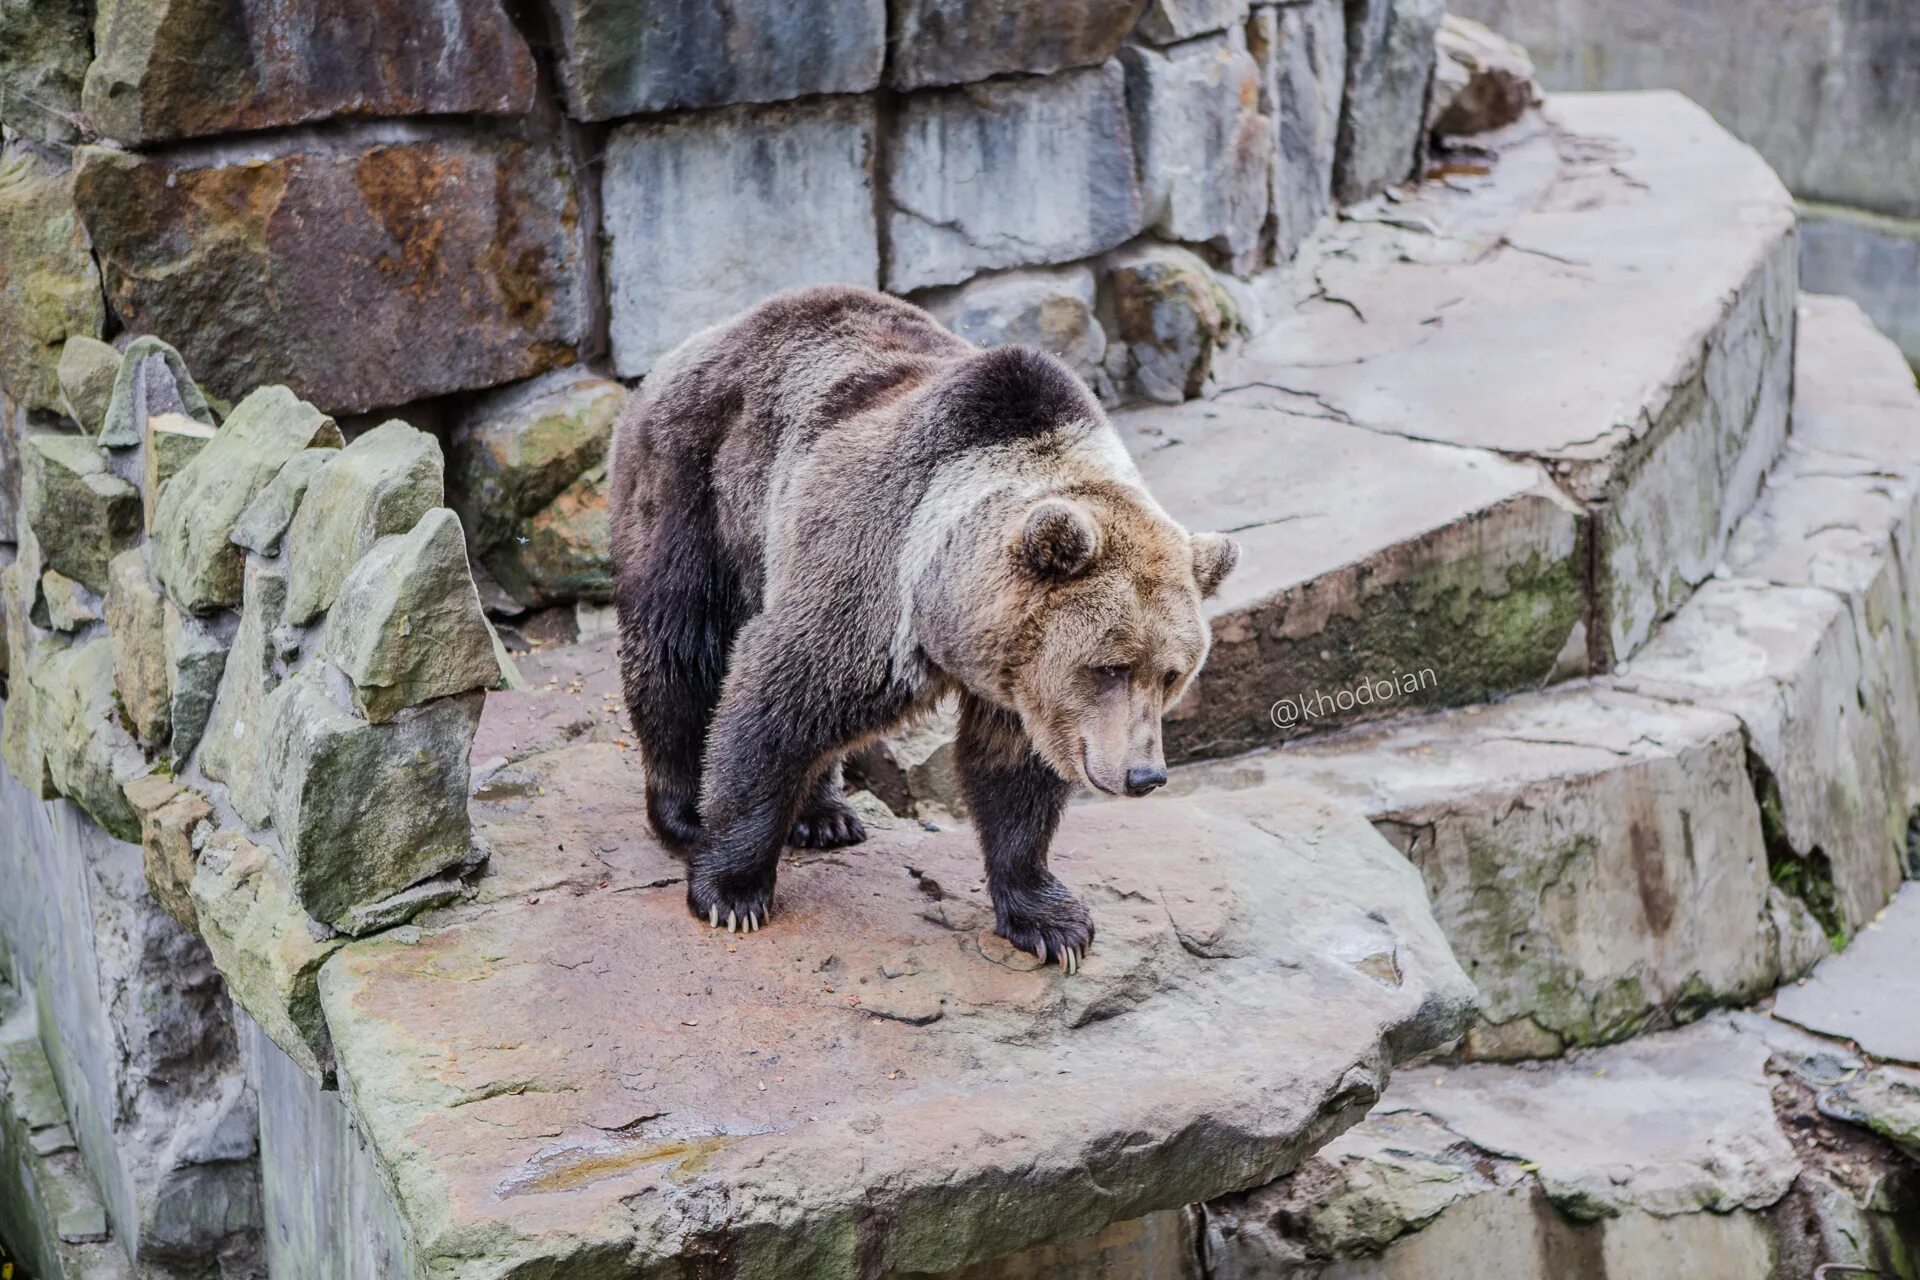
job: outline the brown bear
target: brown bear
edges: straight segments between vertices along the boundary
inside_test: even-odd
[[[1089,910],[1048,870],[1047,847],[1075,785],[1140,797],[1166,782],[1160,723],[1208,655],[1210,634],[1201,605],[1235,563],[1236,547],[1218,534],[1189,535],[1156,504],[1100,405],[1062,362],[1031,347],[974,348],[909,303],[857,287],[816,287],[782,294],[690,339],[658,363],[616,426],[612,467],[612,541],[624,692],[646,767],[648,816],[662,839],[690,850],[688,905],[708,925],[755,930],[770,920],[781,847],[854,844],[866,834],[839,789],[842,757],[952,693],[961,705],[955,761],[983,848],[997,931],[1015,945],[1074,972],[1095,934]]]

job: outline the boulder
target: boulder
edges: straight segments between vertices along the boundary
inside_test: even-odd
[[[279,780],[269,775],[265,765],[267,722],[265,699],[281,682],[285,670],[273,637],[284,621],[287,584],[285,569],[274,562],[252,561],[247,565],[244,610],[230,650],[225,655],[216,695],[197,757],[201,771],[209,778],[228,784],[228,797],[237,813],[252,827],[264,827],[271,818],[272,794]]]
[[[99,273],[88,251],[88,236],[75,212],[75,175],[65,159],[16,139],[0,147],[0,385],[22,409],[59,411],[62,397],[57,371],[61,351],[70,336],[99,337],[105,318]]]
[[[1268,217],[1274,154],[1273,122],[1259,110],[1260,69],[1249,51],[1242,31],[1238,30],[1160,50],[1145,46],[1130,47],[1122,57],[1127,71],[1127,94],[1149,228],[1162,237],[1211,247],[1244,275],[1258,266]]]
[[[887,43],[886,0],[720,0],[719,4],[678,2],[641,9],[582,0],[554,0],[551,7],[563,50],[558,69],[571,115],[593,121],[673,109],[778,101],[821,94],[860,94],[878,85]]]
[[[356,708],[373,724],[387,723],[401,710],[428,701],[495,685],[501,674],[490,633],[469,568],[460,519],[449,509],[430,510],[410,532],[380,539],[347,575],[327,622],[321,656],[344,672],[352,683]]]
[[[885,287],[897,292],[963,281],[984,270],[1066,262],[1121,245],[1142,228],[1144,210],[1126,107],[1125,76],[1117,61],[1049,77],[992,81],[958,91],[917,94],[904,100],[888,144],[885,197],[891,250]]]
[[[90,55],[90,6],[83,0],[27,0],[0,6],[0,124],[17,135],[44,142],[61,143],[74,141],[86,131],[81,116],[81,87]]]
[[[924,720],[890,732],[847,760],[849,778],[878,798],[894,813],[905,816],[928,816],[933,809],[964,818],[968,808],[954,759],[954,743],[958,728],[958,706],[944,704]]]
[[[1344,204],[1360,201],[1407,179],[1414,171],[1424,136],[1426,102],[1435,61],[1435,36],[1445,8],[1444,0],[1349,0],[1346,13],[1347,75],[1334,178],[1336,195]]]
[[[1107,353],[1107,336],[1096,315],[1095,273],[1083,264],[1068,267],[1019,270],[978,278],[958,287],[928,292],[915,300],[959,336],[982,347],[1018,344],[1040,347],[1063,360],[1093,388],[1106,390],[1102,363]]]
[[[146,883],[155,901],[186,929],[199,932],[191,889],[197,865],[196,839],[204,840],[208,831],[199,831],[203,823],[210,824],[215,814],[204,796],[158,774],[134,780],[125,789],[128,800],[141,819],[141,840]]]
[[[164,486],[212,439],[216,431],[213,427],[180,413],[163,413],[146,418],[143,457],[144,481],[142,496],[147,528],[150,533]]]
[[[971,82],[1011,73],[1042,74],[1099,64],[1110,57],[1141,13],[1143,0],[894,0],[890,81],[896,89],[907,90]]]
[[[210,715],[229,653],[229,642],[216,622],[182,612],[171,600],[164,601],[164,643],[169,672],[170,700],[170,757],[176,768],[186,761],[200,741]]]
[[[281,867],[268,850],[250,842],[237,830],[215,832],[201,852],[190,889],[198,926],[231,997],[309,1077],[320,1083],[330,1080],[332,1061],[325,1020],[318,1000],[317,977],[321,967],[345,940],[318,931],[294,898]]]
[[[172,671],[166,644],[166,602],[144,548],[133,548],[116,556],[109,566],[109,581],[105,601],[105,618],[113,649],[115,685],[135,736],[150,747],[171,739]]]
[[[586,328],[585,263],[572,166],[559,146],[493,134],[447,134],[414,126],[366,127],[371,132],[318,136],[301,133],[145,155],[92,146],[78,151],[75,191],[116,312],[135,330],[170,335],[209,391],[231,399],[258,385],[281,383],[330,412],[358,411],[520,378],[571,362]]]
[[[442,451],[436,438],[394,419],[362,435],[320,467],[312,477],[284,536],[288,576],[287,623],[304,626],[332,605],[349,570],[383,536],[405,532],[444,500]]]
[[[235,523],[230,539],[235,545],[264,556],[274,556],[313,477],[339,453],[334,448],[316,448],[303,451],[284,464],[274,478],[255,497]]]
[[[62,410],[88,435],[98,435],[104,423],[121,363],[121,354],[107,343],[85,335],[74,335],[63,345],[56,371],[63,401]]]
[[[522,524],[522,532],[499,548],[488,561],[495,581],[517,601],[534,606],[556,601],[604,602],[612,600],[613,590],[608,503],[610,482],[607,464],[598,465],[580,476],[551,503]]]
[[[640,376],[681,340],[780,290],[818,283],[876,284],[880,267],[872,185],[876,146],[876,109],[870,99],[834,99],[789,106],[744,108],[623,124],[609,139],[602,185],[614,363],[621,376]]]
[[[80,806],[103,828],[122,841],[139,842],[140,819],[126,799],[122,786],[148,770],[146,759],[121,722],[115,697],[113,645],[105,636],[50,653],[34,663],[28,675],[34,690],[30,712],[50,777],[59,793]]]
[[[1245,23],[1251,14],[1248,0],[1150,0],[1140,18],[1135,33],[1144,40],[1164,45],[1223,30]]]
[[[109,471],[100,450],[84,437],[38,432],[22,441],[22,503],[24,519],[38,540],[45,565],[103,595],[107,589],[107,567],[113,557],[140,539],[142,519],[139,489]]]
[[[1428,131],[1436,138],[1470,135],[1499,129],[1518,120],[1538,99],[1531,60],[1524,49],[1480,24],[1456,14],[1446,14],[1439,27],[1434,81],[1428,109]]]
[[[1333,171],[1346,76],[1345,8],[1340,0],[1308,0],[1304,4],[1257,9],[1248,27],[1250,48],[1262,70],[1262,108],[1273,123],[1275,134],[1271,211],[1274,255],[1277,261],[1289,261],[1309,234],[1332,210]]]
[[[189,0],[104,0],[95,21],[96,57],[86,72],[83,100],[88,121],[103,135],[133,145],[197,136],[285,126],[336,116],[412,116],[442,114],[522,114],[533,105],[535,73],[531,54],[499,0],[434,0],[430,5],[400,5],[381,0],[333,0],[322,9],[294,8],[268,0]]]
[[[1146,243],[1116,253],[1105,264],[1114,314],[1112,333],[1120,374],[1139,395],[1164,403],[1176,403],[1200,395],[1212,376],[1214,364],[1223,347],[1241,331],[1239,307],[1203,260],[1190,251],[1175,246]]]
[[[293,889],[310,914],[329,923],[345,919],[352,910],[387,898],[466,859],[472,843],[467,807],[468,757],[485,695],[476,691],[401,711],[391,723],[372,725],[352,712],[344,680],[316,665],[287,680],[266,700],[266,775],[273,779],[273,825],[284,849]]]

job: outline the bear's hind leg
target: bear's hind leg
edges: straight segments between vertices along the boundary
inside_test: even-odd
[[[814,782],[801,806],[788,838],[788,843],[794,847],[826,849],[842,847],[862,842],[867,838],[864,826],[844,797],[841,763],[836,759]]]
[[[1047,868],[1047,851],[1074,785],[1059,776],[1038,756],[1016,714],[963,694],[959,732],[955,748],[960,779],[985,855],[989,893],[994,906],[997,932],[1017,947],[1058,963],[1069,973],[1077,971],[1095,935],[1090,911]]]

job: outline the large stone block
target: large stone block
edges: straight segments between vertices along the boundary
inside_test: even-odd
[[[1108,368],[1136,394],[1155,401],[1176,404],[1200,394],[1208,387],[1216,362],[1227,344],[1243,332],[1243,323],[1235,302],[1205,262],[1187,249],[1148,242],[1120,251],[1105,263],[1113,313],[1114,339],[1123,360],[1109,359]]]
[[[196,839],[204,840],[211,829],[198,830],[215,816],[206,798],[157,773],[136,780],[125,787],[126,796],[141,820],[143,862],[147,886],[155,901],[185,928],[198,933],[197,918],[190,891],[197,865]]]
[[[344,443],[336,423],[282,386],[261,387],[239,404],[212,441],[199,451],[166,486],[155,511],[153,538],[157,573],[169,595],[183,610],[199,613],[240,604],[245,553],[229,539],[245,509],[291,459],[307,448],[338,448]]]
[[[219,619],[204,619],[182,612],[170,599],[165,602],[164,643],[169,667],[171,740],[169,754],[176,767],[184,763],[198,744],[205,729],[224,670],[231,643]]]
[[[133,548],[120,554],[110,563],[108,589],[105,595],[105,618],[113,648],[115,685],[135,734],[147,745],[156,745],[171,737],[171,670],[166,647],[165,599],[143,548]]]
[[[308,1076],[320,1082],[331,1076],[332,1056],[316,987],[320,968],[345,940],[341,938],[316,938],[314,926],[291,891],[285,873],[269,850],[249,842],[239,831],[223,830],[212,836],[201,853],[191,884],[191,895],[201,933],[233,999]]]
[[[167,0],[102,0],[95,18],[96,57],[86,72],[83,101],[88,121],[102,134],[129,145],[289,125],[336,116],[411,116],[450,113],[521,114],[533,104],[535,73],[531,54],[499,0],[435,0],[429,5],[389,3],[385,0]]]
[[[229,802],[249,825],[262,828],[272,819],[272,795],[278,780],[267,772],[265,757],[268,725],[264,701],[281,683],[286,671],[277,636],[285,617],[287,578],[283,565],[253,560],[247,565],[244,608],[229,651],[224,656],[216,696],[199,749],[198,764],[207,777],[227,784]]]
[[[1248,27],[1250,47],[1262,69],[1263,107],[1275,129],[1272,197],[1270,201],[1275,258],[1284,261],[1291,258],[1314,227],[1331,212],[1334,162],[1346,77],[1345,10],[1340,0],[1309,0],[1303,4],[1256,10]]]
[[[267,729],[266,772],[273,781],[273,826],[283,845],[294,890],[309,913],[330,924],[345,919],[353,908],[386,898],[461,861],[470,853],[471,831],[467,810],[468,757],[485,695],[476,691],[401,712],[390,724],[371,725],[353,713],[344,679],[316,665],[277,687],[265,706]]]
[[[64,158],[16,140],[0,148],[0,384],[20,407],[31,410],[59,410],[62,402],[57,372],[62,347],[70,336],[99,337],[105,316],[99,273],[88,251],[88,237],[75,212],[75,175]]]
[[[1149,0],[1135,31],[1141,38],[1157,44],[1168,44],[1227,29],[1247,21],[1250,15],[1249,0]]]
[[[1165,238],[1209,246],[1244,273],[1258,265],[1269,209],[1275,151],[1271,120],[1259,110],[1261,73],[1240,30],[1159,50],[1139,45],[1124,52],[1128,98],[1149,228]]]
[[[75,194],[105,272],[107,293],[130,328],[169,335],[211,391],[232,398],[259,384],[283,383],[329,411],[355,411],[523,377],[571,361],[586,324],[583,249],[571,166],[558,149],[542,143],[399,125],[369,126],[346,137],[293,135],[270,143],[224,144],[147,156],[95,147],[80,150]]]
[[[347,575],[327,622],[321,654],[352,681],[355,706],[373,724],[389,723],[399,711],[428,701],[495,685],[501,674],[492,639],[470,571],[460,519],[450,509],[440,508],[428,512],[410,532],[380,539]]]
[[[25,138],[54,143],[71,142],[86,132],[80,118],[82,85],[90,54],[89,5],[83,0],[15,0],[0,7],[0,125]]]
[[[887,288],[898,291],[963,281],[982,270],[1070,261],[1115,247],[1141,230],[1144,212],[1126,106],[1125,76],[1117,61],[1040,80],[994,81],[967,89],[915,95],[904,102],[889,147],[886,199],[890,246]]]
[[[1060,358],[1093,387],[1104,390],[1102,365],[1108,350],[1108,337],[1096,314],[1097,289],[1093,271],[1084,265],[1011,271],[974,280],[956,288],[937,290],[915,299],[954,333],[981,347],[1021,344],[1038,347]]]
[[[1044,74],[1101,63],[1111,56],[1142,12],[1142,0],[936,0],[893,0],[892,61],[888,77],[896,89],[915,89],[977,81],[1008,73]]]
[[[139,540],[142,520],[139,490],[108,470],[106,459],[90,441],[80,436],[38,432],[23,440],[23,516],[38,540],[45,565],[103,595],[107,588],[109,562],[122,550]]]
[[[523,522],[523,529],[490,557],[486,566],[498,584],[517,600],[530,604],[571,601],[606,602],[612,599],[611,531],[608,506],[610,483],[608,465],[602,462],[581,475],[548,505]]]
[[[779,290],[820,283],[877,284],[879,258],[872,192],[876,126],[874,104],[868,99],[839,99],[793,106],[746,108],[630,124],[617,129],[609,142],[602,191],[605,225],[611,244],[607,260],[614,362],[621,375],[639,376],[682,339]]]
[[[311,479],[285,534],[288,576],[287,622],[304,626],[332,605],[350,569],[383,536],[405,532],[444,500],[443,456],[436,438],[395,419],[363,434],[321,466]]]
[[[144,432],[142,501],[146,527],[150,534],[161,496],[167,484],[214,436],[215,428],[179,413],[164,413],[147,418]]]
[[[108,343],[83,335],[76,335],[69,338],[62,348],[56,372],[63,399],[62,409],[87,435],[98,435],[104,422],[121,364],[121,355]]]
[[[230,536],[235,545],[264,556],[275,556],[311,481],[340,452],[330,447],[305,450],[287,462],[242,513]]]
[[[1335,191],[1342,202],[1357,202],[1411,176],[1423,143],[1427,97],[1435,60],[1435,36],[1445,9],[1444,0],[1351,0],[1346,13],[1347,75],[1335,171]]]
[[[633,4],[608,0],[550,0],[564,51],[558,67],[571,114],[590,121],[672,109],[777,101],[819,94],[861,93],[878,85],[887,43],[885,0],[645,0]]]
[[[138,843],[141,833],[139,817],[125,798],[123,786],[149,770],[144,754],[120,723],[115,699],[113,647],[104,636],[43,656],[28,672],[34,689],[30,712],[34,719],[34,730],[56,790],[85,810],[96,823],[120,840]]]

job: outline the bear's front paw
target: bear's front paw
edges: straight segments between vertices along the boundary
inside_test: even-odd
[[[867,834],[862,823],[850,806],[837,798],[826,802],[810,804],[800,812],[795,821],[788,842],[791,846],[802,848],[827,849],[847,846],[863,842]]]
[[[693,914],[715,928],[725,927],[728,932],[753,932],[765,926],[771,919],[774,890],[773,876],[751,882],[727,878],[703,876],[696,873],[688,882],[688,903]]]
[[[1095,935],[1090,911],[1058,881],[1054,880],[1039,891],[1007,894],[996,906],[996,932],[1017,947],[1035,954],[1043,964],[1054,959],[1069,976],[1078,972]]]

